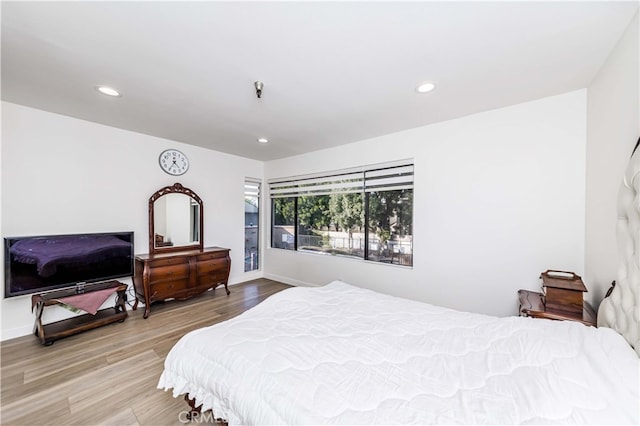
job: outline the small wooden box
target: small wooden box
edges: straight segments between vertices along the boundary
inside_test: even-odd
[[[572,272],[549,270],[541,273],[541,278],[543,282],[543,289],[545,309],[559,311],[577,315],[582,315],[583,311],[583,293],[587,291],[581,277]]]

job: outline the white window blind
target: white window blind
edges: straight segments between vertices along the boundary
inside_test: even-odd
[[[259,198],[260,196],[260,183],[261,182],[248,179],[246,179],[244,185],[244,193],[245,197],[252,197]]]
[[[375,191],[408,189],[413,188],[413,176],[414,170],[412,164],[410,165],[391,167],[380,169],[369,170],[364,172],[365,191],[370,192]]]
[[[404,161],[366,166],[359,168],[329,172],[325,174],[317,174],[277,179],[273,179],[268,182],[271,198],[283,198],[310,195],[324,195],[342,193],[349,193],[407,189],[413,188],[413,176],[414,168],[412,160],[402,160]]]

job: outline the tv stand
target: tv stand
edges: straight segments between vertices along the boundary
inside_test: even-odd
[[[58,299],[78,294],[76,287],[32,295],[32,309],[36,307],[36,317],[34,327],[34,333],[43,345],[49,346],[56,340],[112,323],[124,321],[128,315],[125,307],[127,285],[116,280],[92,284],[85,284],[82,292],[84,293],[111,288],[116,288],[116,299],[114,307],[100,310],[94,315],[88,313],[48,324],[42,324],[42,315],[45,307],[63,304]]]

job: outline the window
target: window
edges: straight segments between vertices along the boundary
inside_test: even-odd
[[[291,250],[295,250],[295,241],[294,237],[296,202],[296,198],[278,198],[273,200],[272,205],[272,247]]]
[[[260,196],[260,182],[249,180],[245,180],[244,189],[245,225],[244,271],[246,272],[259,269],[259,224],[260,218],[259,214]]]
[[[391,164],[378,165],[317,175],[274,180],[269,182],[272,207],[271,247],[285,249],[361,258],[367,260],[409,266],[413,264],[412,216],[413,208],[413,163],[399,162]]]
[[[412,190],[408,189],[388,191],[376,191],[367,193],[368,209],[368,260],[411,266],[412,262]]]

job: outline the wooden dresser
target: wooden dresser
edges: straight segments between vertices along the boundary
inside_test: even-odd
[[[171,299],[184,300],[196,296],[220,285],[224,285],[227,295],[230,293],[227,287],[231,261],[228,248],[210,247],[208,248],[166,252],[158,252],[146,255],[139,255],[135,257],[135,271],[133,280],[135,289],[136,299],[133,309],[136,310],[139,299],[143,300],[145,304],[144,318],[148,317],[152,302]]]

